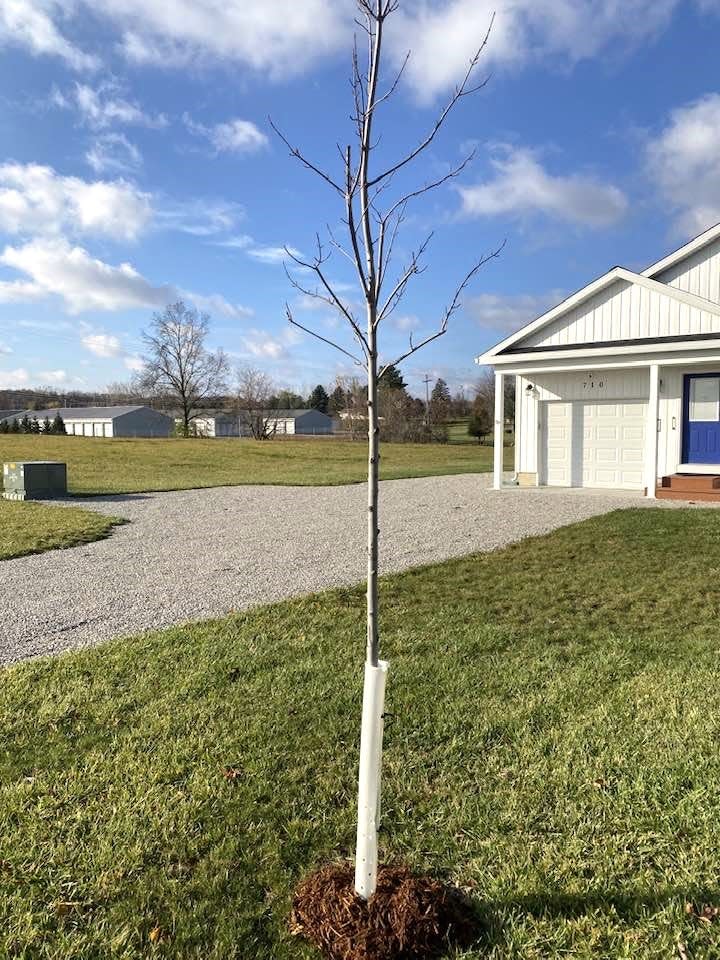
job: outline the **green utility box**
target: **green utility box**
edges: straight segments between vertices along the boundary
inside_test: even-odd
[[[32,500],[49,499],[67,496],[67,471],[65,463],[48,461],[6,462],[3,467],[4,498],[8,500]]]

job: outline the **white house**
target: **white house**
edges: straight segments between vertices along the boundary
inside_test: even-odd
[[[522,486],[575,486],[645,490],[648,497],[665,495],[717,484],[712,475],[720,477],[720,223],[640,273],[617,266],[476,359],[477,363],[494,365],[496,378],[494,487],[502,486],[503,379],[513,376],[516,388],[516,416],[515,481]]]
[[[171,418],[146,406],[135,405],[133,406],[116,406],[53,408],[42,410],[30,410],[18,413],[5,418],[6,422],[10,423],[14,420],[20,420],[26,415],[31,419],[35,418],[41,423],[46,419],[52,421],[59,413],[65,424],[66,432],[70,435],[101,438],[123,437],[128,438],[168,438],[173,432],[173,422]]]

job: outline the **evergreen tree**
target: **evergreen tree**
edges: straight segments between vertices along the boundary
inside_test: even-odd
[[[338,384],[329,396],[328,413],[337,414],[346,409],[346,393],[341,384]]]
[[[21,429],[20,423],[17,418],[12,421],[10,428],[10,432],[14,434],[18,434],[22,432]]]
[[[0,421],[0,434],[5,434],[9,433],[10,429],[10,425],[6,421],[2,421],[1,423]]]
[[[26,413],[20,422],[19,427],[19,432],[24,434],[28,434],[32,432],[31,426],[31,422],[29,417]]]
[[[46,416],[43,421],[41,431],[44,434],[48,435],[53,433],[53,428],[50,419]]]
[[[29,432],[32,434],[40,434],[41,430],[40,424],[37,417],[33,417],[30,423],[30,428]]]
[[[330,399],[324,387],[320,384],[318,384],[311,393],[308,399],[308,407],[324,413],[328,412],[329,399]]]
[[[430,421],[437,424],[446,422],[449,416],[451,397],[447,384],[442,378],[438,378],[432,391],[430,398]]]
[[[468,435],[476,437],[482,443],[484,437],[489,435],[492,431],[493,427],[493,418],[488,409],[482,405],[475,405],[468,424]]]
[[[390,364],[383,375],[382,382],[385,386],[391,389],[395,389],[404,390],[407,385],[399,369],[395,365]]]
[[[67,432],[64,421],[58,411],[55,417],[52,424],[52,433],[58,435],[66,435]]]

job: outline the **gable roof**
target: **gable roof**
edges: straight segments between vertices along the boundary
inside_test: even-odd
[[[475,362],[479,364],[492,363],[502,354],[508,351],[517,343],[586,301],[619,280],[623,280],[656,292],[660,295],[716,315],[720,317],[720,304],[657,281],[654,277],[711,243],[720,237],[720,224],[717,224],[682,247],[653,264],[640,274],[617,266],[577,291],[476,358]]]
[[[642,272],[642,276],[653,277],[670,268],[707,245],[720,238],[720,223],[718,223],[679,248],[652,264]]]
[[[21,411],[3,419],[21,419],[26,415],[31,419],[35,418],[39,420],[52,419],[59,413],[63,420],[81,420],[115,419],[133,412],[153,409],[142,405],[125,406],[76,407],[64,408],[55,407],[42,410],[31,410]],[[151,411],[156,414],[160,411]]]
[[[278,409],[272,408],[262,410],[257,412],[264,416],[280,419],[295,419],[308,414],[318,414],[331,420],[330,416],[314,408],[298,409]],[[195,417],[195,419],[228,419],[235,420],[243,411],[208,411],[200,411]]]

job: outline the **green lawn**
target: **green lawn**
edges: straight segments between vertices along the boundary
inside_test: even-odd
[[[598,518],[504,550],[390,577],[381,584],[383,649],[390,662],[382,843],[384,854],[448,876],[468,888],[487,927],[484,941],[465,957],[507,960],[718,958],[720,954],[720,921],[703,922],[685,912],[685,903],[719,905],[720,662],[717,655],[720,596],[720,512],[638,509]],[[126,960],[153,957],[213,960],[287,960],[314,956],[286,933],[290,894],[300,875],[318,861],[351,853],[363,647],[362,589],[329,593],[7,669],[0,687],[0,954],[25,960]]]
[[[36,459],[55,459],[67,462],[69,487],[74,494],[120,493],[185,489],[226,485],[253,484],[317,485],[354,483],[364,480],[367,474],[367,451],[365,443],[331,439],[254,441],[248,440],[111,440],[68,437],[0,436],[0,462]],[[380,476],[385,479],[488,471],[492,469],[492,446],[436,444],[383,444]],[[506,467],[512,469],[512,449],[506,450]]]
[[[34,502],[7,501],[0,499],[0,561],[53,549],[70,547],[100,539],[109,535],[112,527],[120,521],[89,511],[74,508],[56,507]]]

